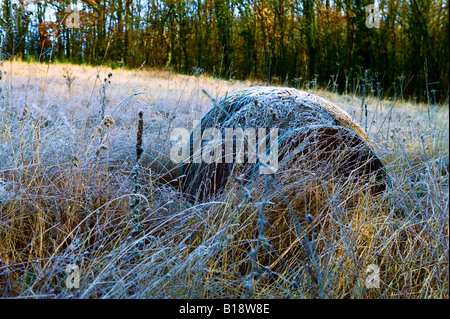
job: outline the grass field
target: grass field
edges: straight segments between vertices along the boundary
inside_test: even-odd
[[[189,76],[173,74],[168,71],[127,70],[52,64],[5,62],[1,67],[0,94],[0,297],[61,298],[340,298],[449,298],[449,292],[449,177],[448,170],[449,142],[449,106],[430,103],[412,103],[401,98],[387,100],[371,95],[365,96],[338,94],[312,86],[308,90],[333,102],[351,114],[366,130],[375,151],[384,162],[392,179],[392,187],[377,197],[365,191],[350,208],[336,185],[331,185],[325,194],[319,186],[313,186],[314,205],[305,207],[305,212],[296,211],[310,237],[313,253],[305,256],[287,213],[278,211],[278,215],[267,217],[261,207],[261,189],[245,189],[237,183],[228,191],[205,202],[190,203],[177,188],[161,182],[159,177],[175,166],[169,162],[170,132],[175,127],[192,127],[192,121],[200,119],[213,104],[204,91],[216,99],[238,89],[261,83],[228,81],[206,76],[198,72]],[[143,158],[140,166],[136,166],[136,140],[140,110],[144,113]],[[79,288],[66,288],[66,267],[70,264],[78,264],[81,276]],[[380,288],[366,288],[367,268],[371,263],[379,266]],[[252,193],[253,199],[242,200],[244,192]],[[262,233],[262,219],[267,225]],[[367,111],[360,107],[367,103]]]

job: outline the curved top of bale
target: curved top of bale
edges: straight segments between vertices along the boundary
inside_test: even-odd
[[[237,91],[221,99],[202,119],[202,127],[212,127],[216,126],[227,127],[278,127],[282,134],[286,130],[315,125],[331,125],[344,126],[360,135],[366,141],[368,141],[368,137],[362,128],[353,119],[349,114],[342,109],[319,96],[292,88],[274,87],[264,87],[256,86]]]

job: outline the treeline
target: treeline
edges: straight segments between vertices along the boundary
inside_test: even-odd
[[[145,62],[145,66],[171,69],[177,72],[200,74],[204,72],[227,78],[246,79],[251,78],[301,87],[318,85],[341,91],[366,93],[371,92],[375,95],[413,97],[420,100],[436,101],[448,99],[449,85],[449,1],[431,0],[380,0],[373,7],[379,10],[368,20],[366,8],[373,0],[190,0],[98,0],[72,1],[2,0],[0,26],[3,55],[41,60],[56,59],[74,63],[105,64],[138,67]],[[79,8],[80,28],[66,24],[66,18],[72,13],[66,9],[70,5]]]

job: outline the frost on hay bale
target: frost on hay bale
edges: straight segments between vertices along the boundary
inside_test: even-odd
[[[225,128],[255,128],[266,128],[268,134],[270,128],[278,128],[278,167],[275,177],[283,183],[298,184],[301,180],[304,184],[311,178],[322,181],[332,181],[348,185],[353,181],[367,185],[375,192],[382,192],[386,187],[389,178],[382,163],[369,145],[367,135],[348,113],[321,97],[291,88],[267,87],[251,87],[234,93],[221,99],[201,120],[201,133],[207,128],[218,128],[225,138]],[[227,163],[222,159],[220,163],[193,163],[191,158],[190,162],[184,165],[182,185],[184,192],[198,199],[202,199],[223,189],[230,183],[237,180],[252,183],[261,178],[257,170],[262,164],[258,161],[254,164],[249,162],[248,152],[246,152],[242,164]],[[190,154],[193,155],[193,133],[190,135]],[[245,139],[244,150],[248,151],[248,139]],[[222,145],[222,158],[225,154],[225,147]],[[266,144],[269,145],[269,136],[266,136]],[[262,139],[257,137],[257,146]],[[232,148],[235,153],[236,144]],[[208,142],[202,141],[202,145]]]

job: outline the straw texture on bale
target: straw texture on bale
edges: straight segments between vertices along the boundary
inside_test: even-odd
[[[348,113],[337,106],[318,96],[292,88],[268,87],[253,87],[237,91],[214,103],[214,107],[201,119],[201,132],[208,128],[218,128],[225,138],[224,128],[266,128],[267,134],[270,128],[278,128],[278,168],[275,175],[285,183],[296,183],[303,179],[303,183],[312,176],[323,181],[332,181],[350,185],[350,181],[369,183],[374,192],[382,192],[386,187],[389,178],[382,163],[370,146],[367,135]],[[183,166],[183,177],[182,184],[184,192],[198,199],[203,199],[224,189],[227,183],[233,183],[238,176],[247,183],[251,183],[260,178],[258,171],[260,163],[249,163],[246,153],[243,164],[215,163],[211,164],[191,162]],[[190,142],[191,154],[193,154],[193,136],[191,132]],[[248,144],[244,143],[244,149],[248,150]],[[265,144],[269,144],[268,136]],[[209,141],[202,141],[203,145]]]

